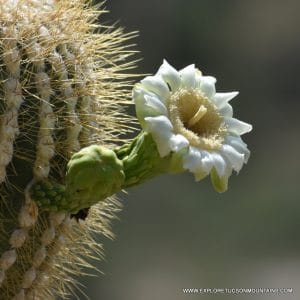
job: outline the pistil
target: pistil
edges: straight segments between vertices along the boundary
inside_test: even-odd
[[[202,104],[194,115],[188,122],[188,127],[192,127],[194,125],[206,114],[207,110],[207,108],[203,105]]]

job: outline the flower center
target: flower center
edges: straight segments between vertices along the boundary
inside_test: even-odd
[[[172,94],[170,98],[169,110],[170,118],[176,132],[186,137],[193,146],[202,148],[208,150],[216,150],[221,147],[227,130],[222,117],[217,108],[209,99],[202,94],[200,90],[194,89],[191,90],[182,89]]]

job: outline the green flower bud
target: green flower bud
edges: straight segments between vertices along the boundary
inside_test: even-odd
[[[66,203],[64,208],[70,212],[77,212],[81,209],[89,207],[92,205],[121,190],[125,177],[123,170],[123,164],[121,160],[119,160],[114,151],[102,146],[93,145],[85,148],[73,155],[67,166],[66,183]]]

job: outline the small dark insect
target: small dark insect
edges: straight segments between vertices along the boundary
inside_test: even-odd
[[[77,220],[75,221],[84,220],[87,218],[90,208],[85,208],[80,210],[75,214],[71,214],[71,218],[75,218]]]

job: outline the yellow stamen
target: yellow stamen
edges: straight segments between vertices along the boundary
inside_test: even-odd
[[[207,110],[207,108],[203,105],[201,105],[198,110],[195,114],[188,122],[188,127],[192,127],[195,124],[206,114]]]
[[[227,130],[222,116],[213,102],[202,94],[200,90],[194,89],[189,90],[187,89],[180,89],[180,90],[172,94],[170,98],[169,111],[169,116],[175,132],[184,136],[192,146],[202,149],[209,150],[218,150],[222,146]]]

